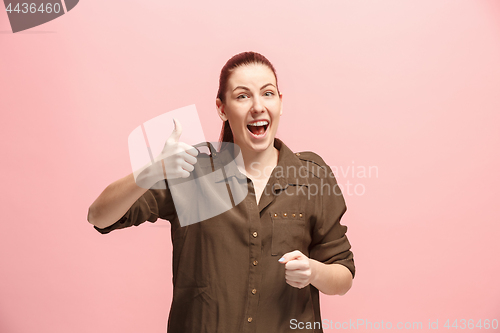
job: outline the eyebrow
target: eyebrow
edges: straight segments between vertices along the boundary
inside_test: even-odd
[[[251,90],[244,86],[238,86],[234,89],[232,90],[234,91],[239,88],[242,89],[250,91],[248,90]],[[261,90],[265,88],[270,85],[274,87],[275,86],[271,83],[268,83],[266,84],[259,89]]]

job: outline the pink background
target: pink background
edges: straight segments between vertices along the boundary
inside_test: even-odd
[[[373,322],[422,322],[425,332],[429,321],[439,320],[440,331],[447,319],[500,319],[500,227],[499,192],[500,180],[500,4],[497,0],[257,1],[81,1],[71,12],[44,25],[12,35],[5,10],[0,10],[0,70],[2,230],[0,236],[0,333],[164,332],[171,299],[171,247],[169,222],[161,221],[101,235],[86,221],[88,207],[108,184],[131,172],[127,143],[129,133],[146,120],[179,107],[196,104],[208,140],[217,140],[221,124],[214,107],[220,69],[232,55],[250,49],[266,55],[276,67],[285,107],[278,134],[293,151],[314,150],[336,169],[340,185],[357,184],[358,193],[345,194],[348,210],[342,222],[349,227],[348,236],[353,246],[357,271],[352,290],[344,296],[322,297],[322,318],[338,322],[361,319]],[[350,170],[373,166],[379,174],[353,175]]]

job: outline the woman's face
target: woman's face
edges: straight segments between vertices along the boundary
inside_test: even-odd
[[[224,104],[218,98],[216,102],[219,115],[223,121],[228,120],[233,133],[234,141],[243,151],[263,152],[274,148],[274,140],[282,111],[282,95],[278,95],[276,79],[271,69],[264,65],[260,64],[238,66],[232,73],[228,79],[227,90],[224,95],[226,99]]]

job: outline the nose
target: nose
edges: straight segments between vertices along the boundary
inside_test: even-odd
[[[257,98],[254,98],[252,107],[251,111],[257,113],[259,113],[264,112],[265,108],[263,103],[259,97],[255,97]]]

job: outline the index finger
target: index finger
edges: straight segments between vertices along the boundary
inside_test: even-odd
[[[285,263],[285,264],[290,261],[295,259],[299,259],[301,257],[305,255],[303,253],[298,250],[294,250],[294,251],[286,253],[278,260],[281,263]]]

